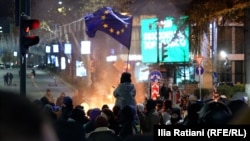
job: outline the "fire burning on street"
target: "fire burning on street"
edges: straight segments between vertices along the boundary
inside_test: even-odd
[[[111,110],[115,104],[115,100],[116,100],[114,96],[113,97],[113,92],[115,88],[113,87],[111,87],[108,91],[106,95],[105,92],[102,86],[100,85],[97,87],[100,89],[95,90],[94,93],[88,94],[84,96],[84,98],[81,103],[81,106],[83,106],[85,111],[87,112],[89,109],[96,108],[101,108],[105,104],[107,104]],[[144,84],[140,83],[135,83],[137,93],[135,98],[137,103],[143,103],[145,99],[146,95],[146,93]]]

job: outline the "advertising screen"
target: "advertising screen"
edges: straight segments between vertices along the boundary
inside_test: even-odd
[[[46,53],[51,53],[51,47],[50,46],[46,46],[46,51],[45,49]]]
[[[58,44],[54,44],[53,47],[53,53],[59,53],[59,45]]]
[[[189,60],[189,26],[187,25],[182,26],[183,21],[185,21],[187,17],[182,17],[179,19],[175,19],[171,17],[166,17],[164,21],[160,21],[156,18],[142,19],[141,22],[141,44],[142,62],[145,63],[156,63],[157,61],[157,57],[159,57],[159,63],[162,62],[188,62]],[[163,48],[163,44],[165,46],[164,49],[164,55],[168,55],[163,60],[162,58]],[[158,45],[159,49],[158,56],[157,53],[157,47]],[[159,44],[157,45],[157,41]]]
[[[67,54],[71,54],[72,50],[72,48],[71,44],[67,43],[65,43],[64,46],[64,53]]]
[[[81,61],[76,61],[76,76],[78,77],[82,77],[87,76],[87,72],[86,65]]]
[[[91,52],[91,42],[89,41],[81,41],[81,54],[90,54]]]

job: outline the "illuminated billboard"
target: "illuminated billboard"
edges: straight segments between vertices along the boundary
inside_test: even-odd
[[[187,17],[182,17],[178,20],[171,17],[167,17],[164,21],[158,22],[158,18],[141,19],[141,46],[142,62],[145,63],[157,63],[157,57],[159,57],[159,62],[169,62],[167,63],[176,62],[188,62],[189,60],[189,26],[185,25],[183,29],[183,24],[180,29],[179,27]],[[163,60],[162,57],[162,47],[163,43],[165,45],[164,49],[168,51],[164,51],[164,55],[168,55]],[[157,56],[157,42],[159,43],[158,45],[159,49],[159,53]]]
[[[69,43],[65,43],[64,46],[64,53],[67,54],[71,54],[72,50],[72,45]]]
[[[87,76],[87,70],[83,62],[81,61],[76,61],[76,76],[78,77],[82,77]]]
[[[59,53],[59,45],[57,44],[53,44],[53,53]]]

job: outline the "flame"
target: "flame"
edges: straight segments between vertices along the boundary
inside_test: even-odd
[[[81,106],[83,106],[85,111],[87,112],[89,109],[96,108],[101,108],[105,104],[107,104],[111,110],[113,108],[115,104],[115,100],[116,100],[114,96],[113,97],[113,92],[115,88],[113,87],[111,87],[108,91],[110,92],[107,94],[103,94],[103,89],[99,90],[101,91],[101,95],[99,92],[98,94],[98,90],[94,93],[87,96],[85,98],[81,104]],[[145,99],[146,95],[142,87],[144,87],[145,86],[138,85],[137,88],[137,93],[135,98],[137,103],[143,103]],[[102,88],[101,86],[100,88]]]

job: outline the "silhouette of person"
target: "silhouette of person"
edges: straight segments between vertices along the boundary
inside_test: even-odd
[[[10,71],[8,74],[8,85],[11,86],[12,84],[13,77],[14,77],[12,73]]]
[[[120,83],[116,88],[113,93],[113,94],[116,99],[115,105],[117,105],[121,107],[121,109],[126,106],[129,105],[134,105],[132,106],[136,107],[136,103],[135,99],[136,91],[134,84],[131,83],[131,74],[127,72],[123,72],[120,79]]]
[[[32,72],[31,72],[34,77],[36,77],[36,73],[34,69],[32,69]]]
[[[4,86],[8,86],[8,72],[3,76],[4,80]]]
[[[44,114],[42,110],[40,110],[39,106],[32,102],[28,99],[25,97],[20,96],[20,94],[13,92],[4,90],[0,90],[0,113],[2,113],[1,117],[0,118],[0,127],[1,125],[0,134],[0,140],[3,141],[15,141],[19,140],[28,141],[34,140],[32,141],[40,141],[44,140],[49,141],[58,141],[58,139],[52,123],[48,118],[46,114]]]

